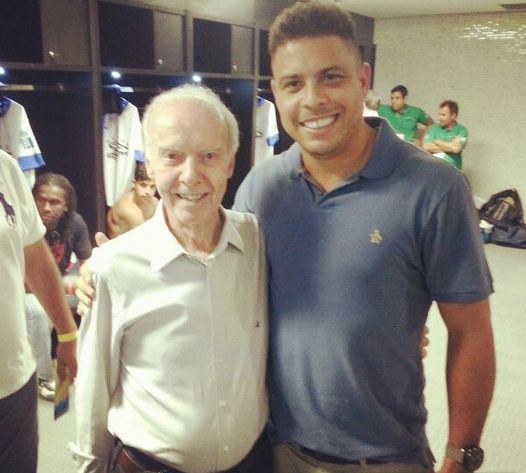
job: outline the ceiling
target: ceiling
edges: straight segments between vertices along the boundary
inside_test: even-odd
[[[521,14],[526,15],[526,10],[525,0],[411,0],[325,0],[327,3],[332,2],[339,4],[346,9],[352,12],[375,18],[385,18],[426,15],[445,14],[487,12],[502,12],[507,11],[500,6],[502,4],[522,4],[525,8]]]

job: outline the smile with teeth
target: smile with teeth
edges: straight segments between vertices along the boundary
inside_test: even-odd
[[[197,194],[184,194],[178,193],[177,196],[182,199],[187,200],[191,202],[195,202],[198,201],[205,196],[205,193]]]
[[[333,115],[328,117],[317,119],[311,120],[307,120],[300,123],[305,127],[311,129],[318,129],[326,127],[332,124],[336,119],[336,115]]]

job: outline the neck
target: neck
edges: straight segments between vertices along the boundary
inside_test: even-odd
[[[302,158],[305,168],[316,182],[328,193],[335,188],[343,181],[359,173],[365,166],[373,149],[376,131],[364,122],[363,123],[352,142],[346,150],[331,157],[318,158],[302,151]]]
[[[217,218],[210,219],[203,223],[190,224],[177,221],[172,223],[170,218],[167,214],[165,209],[165,219],[171,232],[188,253],[204,261],[213,252],[217,245],[220,237],[224,222],[224,218],[222,213],[218,210]]]

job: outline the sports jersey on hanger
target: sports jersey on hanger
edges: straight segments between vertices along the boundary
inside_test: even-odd
[[[32,187],[35,181],[35,169],[46,165],[32,130],[24,107],[18,103],[6,97],[0,97],[0,148],[16,159],[30,187]]]
[[[274,156],[274,146],[279,140],[279,134],[276,116],[276,110],[273,103],[258,96],[257,101],[256,121],[254,130],[255,134],[255,143],[254,164],[268,157]]]
[[[131,103],[121,98],[125,109],[120,113],[104,113],[103,146],[103,167],[106,204],[111,207],[131,186],[134,175],[136,161],[144,162],[141,130],[141,126],[138,109]]]

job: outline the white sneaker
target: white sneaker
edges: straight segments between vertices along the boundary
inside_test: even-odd
[[[46,400],[50,401],[54,401],[56,389],[55,383],[55,379],[47,380],[39,379],[38,386],[38,392],[41,397]]]

